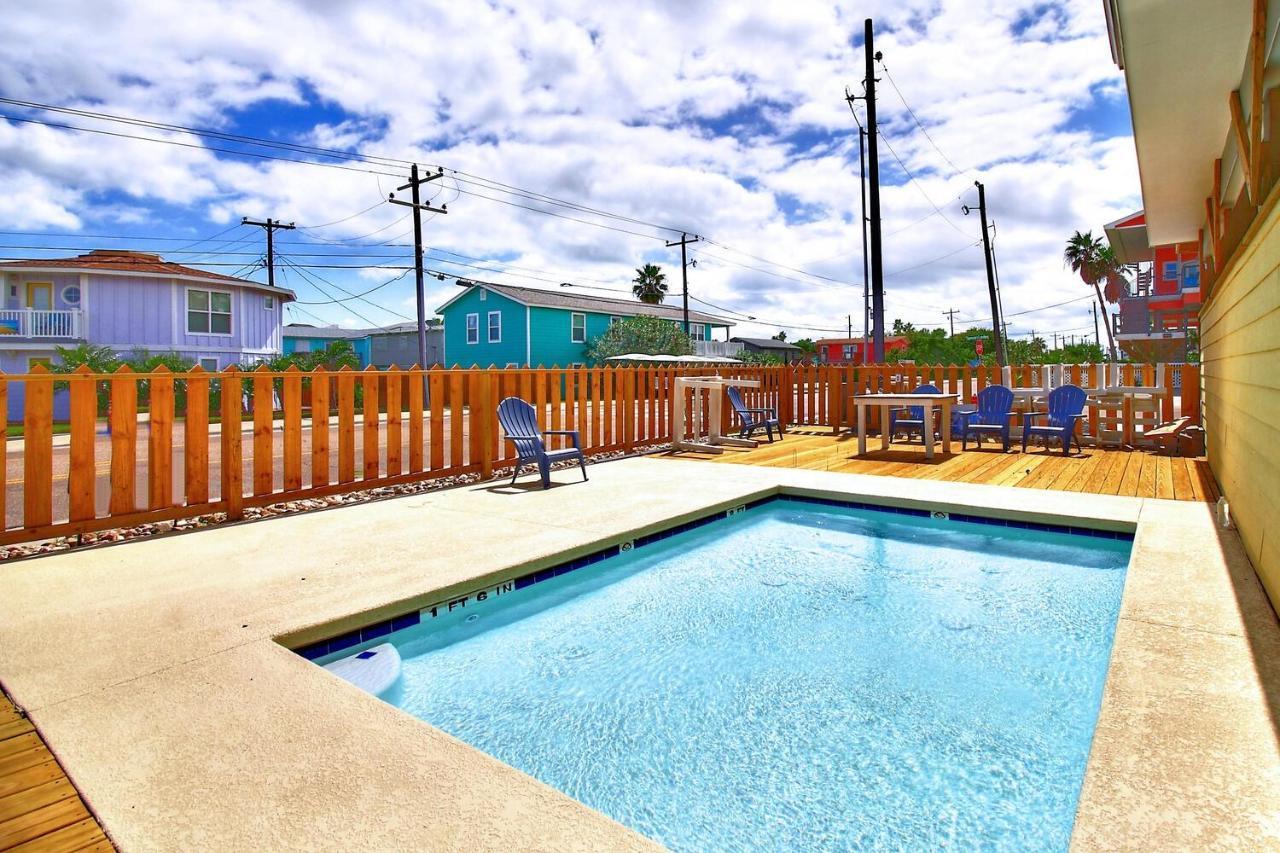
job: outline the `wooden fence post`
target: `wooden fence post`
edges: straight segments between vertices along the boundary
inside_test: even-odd
[[[343,484],[353,482],[355,478],[355,377],[349,366],[343,366],[338,372],[336,381],[337,389],[338,453],[338,483]]]
[[[385,377],[386,443],[386,476],[399,476],[402,472],[402,407],[401,396],[404,385],[404,376],[394,364],[388,368]],[[419,390],[422,385],[419,380]]]
[[[380,376],[376,367],[369,365],[363,370],[361,378],[362,395],[363,435],[362,446],[363,454],[362,479],[366,480],[377,479],[379,474],[380,452],[380,402],[379,398]]]
[[[274,392],[272,375],[265,365],[259,365],[254,371],[252,377],[253,399],[253,458],[252,463],[254,496],[270,495],[273,490],[273,430]]]

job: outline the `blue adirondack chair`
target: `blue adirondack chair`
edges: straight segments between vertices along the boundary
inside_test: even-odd
[[[1058,438],[1062,443],[1064,455],[1069,455],[1072,439],[1080,447],[1079,441],[1075,434],[1075,428],[1078,421],[1084,414],[1084,409],[1087,396],[1085,391],[1077,386],[1068,384],[1052,390],[1047,399],[1047,412],[1027,412],[1023,416],[1022,450],[1026,452],[1029,438],[1034,435],[1045,439],[1046,448],[1050,438]],[[1046,418],[1047,422],[1039,424],[1033,422],[1040,418]]]
[[[756,430],[762,428],[766,429],[769,440],[773,441],[773,430],[777,428],[779,441],[783,434],[774,409],[770,408],[752,408],[745,405],[738,388],[729,385],[726,390],[731,405],[740,420],[740,438],[747,438]]]
[[[514,483],[523,465],[532,462],[537,464],[544,490],[550,486],[550,464],[557,461],[576,458],[581,468],[584,481],[588,480],[578,430],[539,430],[535,411],[532,405],[517,397],[509,397],[502,400],[498,407],[498,419],[507,440],[512,442],[517,452],[517,461],[511,482]],[[544,438],[548,435],[564,435],[572,437],[573,447],[548,451]]]
[[[901,432],[907,435],[916,434],[920,435],[923,441],[925,427],[923,406],[911,406],[905,408],[893,410],[890,414],[890,438]],[[938,388],[930,384],[923,384],[913,390],[912,394],[935,394],[940,393]],[[900,413],[906,413],[907,417],[901,417]],[[928,428],[934,429],[932,422]]]
[[[980,445],[982,435],[998,435],[1002,440],[1004,452],[1009,450],[1012,409],[1014,398],[1013,391],[1002,385],[991,385],[978,392],[977,399],[977,410],[968,413],[961,428],[962,448],[967,450],[967,442],[970,435],[975,436],[975,442]]]

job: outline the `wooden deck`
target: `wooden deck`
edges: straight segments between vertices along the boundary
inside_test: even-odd
[[[959,442],[953,443],[953,454],[936,453],[934,461],[926,460],[921,443],[895,443],[887,450],[879,450],[879,439],[869,440],[867,456],[857,457],[857,438],[850,434],[833,435],[829,429],[800,427],[790,430],[783,441],[763,442],[755,449],[726,448],[718,455],[689,452],[666,454],[672,458],[703,459],[714,462],[966,482],[1016,487],[1208,502],[1215,502],[1221,494],[1205,458],[1165,457],[1148,450],[1107,449],[1087,446],[1064,457],[1061,452],[1032,448],[1025,455],[1015,449],[1006,454],[991,442],[984,443],[981,450],[959,451]]]
[[[113,851],[113,847],[52,754],[28,720],[12,703],[4,693],[0,691],[0,851]]]

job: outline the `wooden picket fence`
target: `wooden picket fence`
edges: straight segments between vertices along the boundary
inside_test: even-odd
[[[810,365],[703,368],[625,367],[508,369],[270,370],[240,370],[136,373],[127,367],[102,375],[83,367],[69,375],[54,375],[39,365],[26,375],[0,375],[0,410],[8,411],[8,394],[20,384],[24,395],[21,478],[7,477],[18,496],[0,489],[0,545],[214,513],[240,519],[246,508],[465,474],[489,478],[514,465],[513,447],[503,439],[496,418],[497,402],[514,395],[533,403],[542,429],[577,429],[586,453],[625,452],[669,442],[674,421],[673,379],[678,375],[718,375],[757,380],[759,388],[743,389],[747,405],[773,407],[784,425],[842,429],[852,424],[851,395],[875,391],[906,391],[925,381],[968,398],[980,388],[999,380],[998,368]],[[1138,430],[1137,413],[1093,410],[1085,433],[1095,436],[1116,422],[1125,430]],[[1185,366],[1181,377],[1180,410],[1199,418],[1199,371]],[[55,396],[69,410],[69,443],[54,441]],[[1128,379],[1152,382],[1153,365],[1126,366]],[[1156,416],[1166,421],[1174,415],[1172,382]],[[1094,367],[1070,367],[1071,380],[1088,387]],[[1014,367],[1021,384],[1035,384],[1039,367]],[[5,469],[14,450],[5,445]]]

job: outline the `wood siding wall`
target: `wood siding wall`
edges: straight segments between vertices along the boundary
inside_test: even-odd
[[[1216,284],[1201,313],[1201,352],[1209,462],[1231,506],[1231,511],[1249,555],[1274,605],[1280,608],[1280,533],[1267,528],[1280,520],[1280,207],[1275,189]]]

